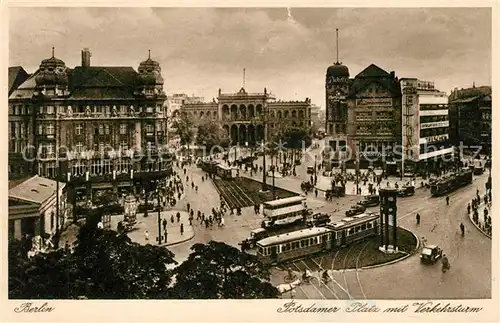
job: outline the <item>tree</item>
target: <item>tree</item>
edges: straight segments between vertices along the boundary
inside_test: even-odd
[[[209,122],[207,123],[199,124],[196,140],[197,145],[206,147],[207,151],[209,151],[215,146],[227,147],[230,141],[228,136],[222,127],[220,123],[214,122]]]
[[[76,244],[73,252],[61,249],[47,253],[40,253],[29,260],[20,242],[9,243],[9,298],[40,299],[74,299],[84,296],[90,299],[156,298],[168,296],[172,271],[166,267],[171,264],[175,264],[174,255],[166,248],[150,245],[143,246],[133,242],[125,235],[109,230],[102,230],[90,225],[85,225],[80,230]]]
[[[257,257],[243,252],[222,242],[211,241],[207,244],[196,244],[191,247],[192,252],[184,262],[174,269],[176,283],[173,287],[175,296],[181,299],[225,299],[244,298],[248,299],[265,298],[276,298],[278,294],[277,289],[269,283],[270,273],[269,268],[260,262]]]
[[[281,132],[279,137],[283,143],[285,148],[290,149],[295,153],[303,147],[305,148],[309,147],[312,143],[312,139],[310,131],[308,129],[300,127],[291,127],[293,128],[288,128]]]
[[[192,141],[193,141],[194,133],[192,127],[193,127],[193,123],[187,117],[183,116],[179,117],[174,123],[174,127],[176,128],[177,135],[179,135],[181,145],[187,145],[189,151],[189,146]]]

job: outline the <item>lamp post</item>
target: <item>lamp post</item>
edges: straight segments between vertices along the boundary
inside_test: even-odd
[[[160,199],[160,195],[158,187],[158,183],[156,183],[156,189],[155,191],[157,195],[157,204],[158,202],[157,211],[158,230],[158,243],[160,246],[162,241],[161,226],[161,212]]]

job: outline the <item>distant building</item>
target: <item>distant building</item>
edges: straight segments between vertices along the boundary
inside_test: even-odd
[[[324,128],[324,121],[322,124],[320,117],[320,107],[316,105],[311,105],[311,127],[313,127],[316,131],[320,128]]]
[[[449,97],[450,115],[450,139],[457,147],[463,144],[465,150],[474,153],[479,149],[482,154],[491,155],[492,121],[492,104],[491,87],[488,86],[474,87],[466,89],[454,89]]]
[[[47,237],[53,235],[56,231],[58,227],[62,228],[71,216],[71,209],[67,203],[66,198],[66,188],[64,183],[59,183],[59,220],[57,217],[56,200],[57,185],[56,181],[45,178],[35,176],[33,177],[9,181],[9,194],[8,231],[10,235],[17,239],[27,235],[33,237],[38,236]]]
[[[178,93],[176,94],[168,95],[167,98],[166,102],[168,109],[168,117],[176,117],[181,107],[185,104],[196,103],[200,103],[204,102],[204,98],[202,97],[194,96],[194,93],[191,97],[183,93]]]
[[[299,127],[309,129],[311,122],[311,103],[309,97],[302,101],[284,101],[278,100],[265,89],[263,93],[247,93],[243,87],[236,93],[222,93],[220,89],[217,99],[207,103],[188,103],[183,105],[180,111],[183,115],[196,124],[212,121],[216,121],[221,123],[223,128],[231,139],[231,144],[236,144],[245,145],[245,143],[252,145],[261,141],[264,136],[265,130],[264,124],[267,122],[268,140],[274,134],[281,130],[291,127]],[[268,109],[267,119],[265,116],[266,109]]]
[[[402,91],[402,132],[404,160],[405,168],[411,172],[418,169],[425,169],[430,171],[441,166],[444,162],[444,156],[450,161],[454,153],[453,145],[449,137],[449,121],[448,98],[447,94],[436,89],[433,82],[422,81],[415,78],[402,78],[400,82]]]

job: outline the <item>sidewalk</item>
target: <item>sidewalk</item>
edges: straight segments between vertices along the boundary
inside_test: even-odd
[[[161,246],[170,246],[190,240],[195,236],[193,227],[189,225],[189,216],[186,211],[172,210],[160,211],[160,224],[165,218],[167,221],[167,243],[162,242]],[[158,237],[158,212],[153,211],[148,213],[148,217],[144,217],[144,213],[137,214],[137,221],[133,230],[127,233],[132,241],[143,245],[148,244],[158,245],[157,239]],[[116,230],[119,222],[123,220],[123,215],[118,216],[113,216],[111,222],[111,229]],[[184,231],[182,235],[180,232],[180,225],[184,224]],[[178,211],[180,214],[180,221],[177,223],[176,214]],[[146,241],[145,232],[147,230],[149,234],[149,239]],[[161,224],[161,234],[164,235],[163,224]],[[173,224],[171,220],[172,215],[174,219]]]
[[[469,218],[472,223],[477,229],[485,235],[491,238],[491,227],[489,233],[486,228],[484,216],[484,210],[487,209],[488,211],[488,215],[491,219],[492,211],[491,213],[492,209],[491,204],[487,205],[486,205],[483,201],[478,208],[478,222],[476,223],[473,218],[473,214],[472,210],[469,215]],[[492,219],[491,222],[492,224]]]

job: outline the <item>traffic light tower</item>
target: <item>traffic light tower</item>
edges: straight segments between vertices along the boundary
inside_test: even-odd
[[[380,202],[380,245],[379,250],[385,253],[394,253],[398,252],[397,225],[397,202],[398,190],[394,188],[382,188],[379,190]],[[392,219],[392,244],[390,244],[390,233],[389,226],[391,217]]]

